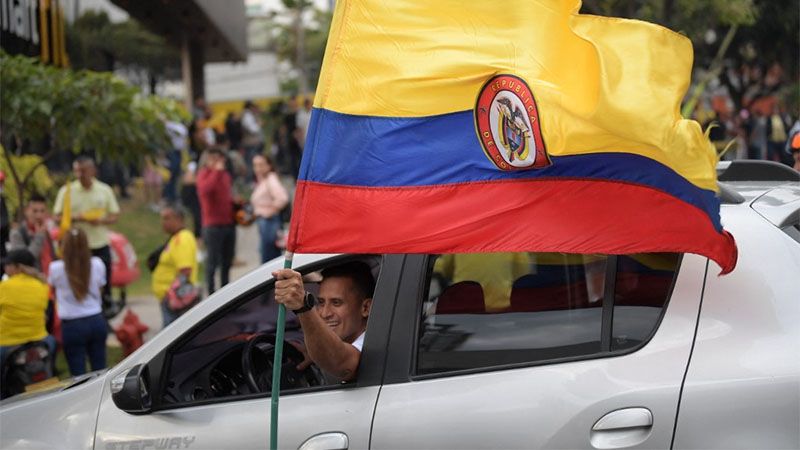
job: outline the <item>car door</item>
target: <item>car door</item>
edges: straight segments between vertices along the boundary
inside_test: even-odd
[[[274,305],[271,295],[272,280],[261,286],[246,285],[235,287],[241,294],[229,301],[215,301],[219,307],[206,318],[200,316],[196,324],[186,325],[182,318],[176,323],[183,331],[178,333],[169,328],[156,337],[166,347],[148,360],[124,361],[126,369],[137,363],[149,364],[153,387],[153,409],[142,414],[132,414],[122,411],[113,401],[109,385],[104,391],[98,418],[95,449],[148,449],[171,448],[211,449],[230,448],[267,448],[269,444],[270,404],[269,392],[254,394],[240,393],[226,394],[225,389],[235,390],[236,376],[221,364],[230,354],[229,344],[256,329],[269,332],[269,324],[264,325],[265,311],[258,308]],[[391,256],[382,260],[357,380],[353,383],[310,387],[281,391],[278,444],[280,448],[297,448],[304,444],[314,443],[316,448],[366,448],[369,444],[370,426],[383,370],[383,357],[388,335],[381,330],[388,330],[403,257]],[[304,273],[320,269],[331,261],[316,261],[298,269]],[[258,280],[259,276],[251,274],[239,281]],[[261,279],[268,279],[270,269],[262,269]],[[287,327],[287,338],[295,331],[290,323]],[[112,374],[111,378],[126,373],[121,370]],[[205,366],[214,367],[215,372],[207,372]],[[210,373],[208,378],[194,373]]]
[[[554,254],[530,254],[530,273],[513,281],[507,306],[488,296],[503,294],[490,283],[502,285],[503,260],[493,256],[484,267],[472,267],[473,278],[456,275],[442,282],[431,257],[408,257],[394,319],[386,375],[376,410],[371,446],[375,448],[527,448],[670,448],[682,382],[692,345],[708,260],[694,255],[684,255],[672,269],[663,270],[664,255],[603,256],[561,255],[561,266],[544,261]]]

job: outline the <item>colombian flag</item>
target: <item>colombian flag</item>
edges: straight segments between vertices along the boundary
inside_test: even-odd
[[[692,252],[714,259],[726,273],[735,268],[736,243],[720,224],[715,151],[697,123],[680,117],[679,106],[690,80],[693,52],[690,40],[667,29],[644,22],[578,14],[579,0],[508,0],[501,2],[450,0],[339,0],[336,5],[299,178],[287,248],[296,252],[427,253],[523,251],[554,251],[580,253]]]

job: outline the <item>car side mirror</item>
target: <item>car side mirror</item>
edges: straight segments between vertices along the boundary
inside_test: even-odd
[[[146,365],[139,364],[134,366],[127,372],[118,376],[112,380],[110,388],[115,405],[120,409],[131,414],[144,414],[150,412],[152,405],[150,391],[149,371]]]

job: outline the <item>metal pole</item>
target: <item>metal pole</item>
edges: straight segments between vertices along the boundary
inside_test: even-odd
[[[278,418],[282,359],[286,309],[283,304],[279,304],[276,326],[275,347],[273,367],[271,394],[270,450],[277,450],[278,434]],[[291,269],[292,265],[293,253],[287,251],[285,254],[284,268]]]

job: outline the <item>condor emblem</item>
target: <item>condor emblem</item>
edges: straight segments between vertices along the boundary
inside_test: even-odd
[[[501,170],[508,171],[547,167],[552,164],[546,152],[539,122],[537,105],[530,89],[523,79],[512,75],[503,74],[492,77],[484,84],[479,93],[475,110],[476,127],[483,150],[489,159]]]

